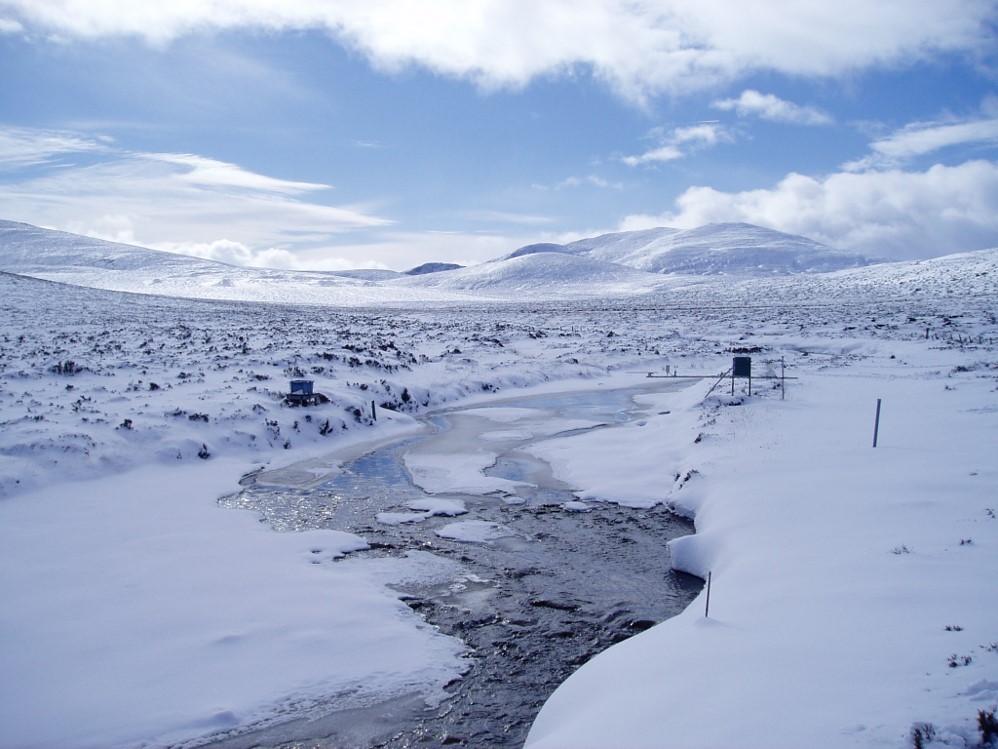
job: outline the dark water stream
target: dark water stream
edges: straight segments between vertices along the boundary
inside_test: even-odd
[[[637,509],[590,501],[586,511],[573,510],[571,490],[550,477],[545,465],[521,450],[539,438],[512,431],[492,437],[487,448],[499,456],[486,475],[531,483],[511,493],[490,495],[434,495],[463,501],[469,512],[461,517],[431,517],[420,522],[391,525],[376,521],[377,513],[406,511],[405,502],[430,496],[413,483],[402,456],[450,438],[466,441],[486,424],[480,415],[455,413],[435,417],[436,433],[382,447],[345,465],[342,473],[328,482],[306,489],[287,489],[258,483],[223,501],[226,506],[256,510],[279,532],[331,527],[364,536],[372,548],[358,556],[400,556],[416,550],[452,560],[462,568],[461,584],[410,585],[399,590],[416,614],[469,646],[468,669],[463,678],[447,687],[448,698],[428,709],[420,700],[394,700],[362,710],[337,711],[333,704],[260,731],[222,737],[207,746],[229,749],[272,747],[324,749],[439,747],[519,747],[544,700],[574,670],[598,652],[682,611],[698,593],[703,581],[671,570],[667,541],[693,532],[692,524],[660,507]],[[630,390],[517,400],[515,407],[536,409],[550,418],[584,418],[611,437],[614,425],[640,416]],[[469,519],[488,522],[501,529],[487,541],[470,542],[439,536],[442,526]]]

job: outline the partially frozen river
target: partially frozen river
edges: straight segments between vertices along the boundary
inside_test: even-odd
[[[611,441],[614,427],[645,415],[634,395],[680,389],[684,381],[651,379],[641,387],[514,398],[434,415],[429,433],[380,447],[343,465],[339,474],[298,489],[280,485],[281,473],[263,475],[237,495],[224,499],[225,506],[256,510],[279,532],[328,527],[357,533],[372,546],[342,563],[357,563],[357,557],[405,558],[414,565],[436,564],[447,572],[432,578],[416,576],[395,585],[413,611],[445,633],[460,638],[468,647],[468,669],[463,678],[447,687],[448,697],[429,709],[418,699],[398,699],[362,710],[336,711],[333,706],[256,733],[230,737],[211,746],[233,749],[256,746],[301,748],[474,746],[519,747],[537,711],[556,686],[594,654],[683,610],[700,590],[701,580],[672,571],[667,541],[693,532],[692,524],[659,506],[638,510],[602,502],[577,502],[571,487],[553,477],[550,467],[530,453],[531,446],[586,430],[601,429]]]

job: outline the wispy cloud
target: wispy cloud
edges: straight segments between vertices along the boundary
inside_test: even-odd
[[[870,146],[872,153],[864,158],[847,163],[843,168],[849,171],[862,171],[867,169],[888,168],[903,164],[915,158],[956,146],[998,146],[998,118],[979,118],[960,121],[920,122],[911,124],[873,142]]]
[[[691,153],[716,146],[720,143],[733,142],[733,137],[728,130],[718,123],[712,122],[702,122],[666,131],[658,127],[649,134],[650,139],[657,141],[657,145],[641,154],[622,157],[622,162],[632,167],[644,164],[672,161],[683,158]]]
[[[283,180],[247,171],[233,164],[191,154],[177,154],[145,153],[136,155],[136,158],[157,161],[181,167],[176,178],[191,184],[215,188],[235,188],[291,195],[312,191],[329,189],[328,185]]]
[[[711,106],[716,109],[724,111],[733,111],[740,117],[753,116],[772,121],[803,125],[827,125],[833,123],[833,117],[815,107],[798,105],[784,100],[772,94],[765,94],[750,89],[745,91],[736,99],[726,99],[715,101]]]
[[[593,187],[601,189],[610,189],[619,190],[624,188],[623,183],[617,182],[611,182],[597,175],[591,174],[583,177],[569,177],[556,184],[555,189],[558,190],[583,187]]]
[[[104,238],[193,253],[233,262],[292,266],[288,253],[330,242],[332,236],[390,226],[393,222],[363,206],[331,205],[318,199],[330,189],[326,185],[285,180],[253,172],[234,164],[192,154],[138,153],[117,149],[101,140],[80,135],[0,128],[0,163],[8,167],[0,173],[0,202],[6,214],[24,221]],[[58,169],[40,168],[61,154],[87,152],[86,164],[66,160]]]
[[[476,210],[474,211],[466,211],[462,214],[464,218],[479,222],[491,222],[520,225],[544,225],[553,222],[551,217],[537,214],[512,212],[492,210]]]
[[[57,131],[46,131],[12,127],[4,128],[0,127],[0,169],[20,168],[54,162],[66,154],[107,151],[108,142],[77,134]]]
[[[808,0],[792,3],[740,4],[722,0],[679,0],[655,3],[626,0],[493,0],[437,0],[430,6],[405,0],[359,3],[348,0],[300,0],[294,3],[242,0],[208,3],[136,3],[129,0],[1,0],[0,9],[11,29],[15,23],[29,32],[90,39],[115,35],[137,36],[162,46],[181,36],[215,30],[260,29],[275,31],[323,29],[338,41],[365,54],[375,66],[392,70],[414,64],[446,76],[470,79],[484,88],[522,87],[538,76],[576,75],[585,70],[628,99],[641,102],[655,95],[703,89],[760,70],[800,76],[833,76],[873,66],[896,65],[951,51],[983,51],[994,48],[990,30],[998,17],[998,8],[987,0],[921,0],[917,5],[903,0],[842,0],[836,3]]]
[[[594,188],[604,190],[608,189],[613,190],[620,190],[624,189],[624,184],[620,182],[613,182],[595,174],[590,174],[583,176],[572,176],[564,179],[552,185],[537,183],[532,184],[533,189],[541,191],[556,191],[569,190],[583,188]]]

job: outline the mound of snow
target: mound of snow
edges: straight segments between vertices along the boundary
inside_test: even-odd
[[[455,263],[433,262],[429,262],[420,265],[405,272],[405,275],[414,276],[442,272],[459,269],[464,266]]]

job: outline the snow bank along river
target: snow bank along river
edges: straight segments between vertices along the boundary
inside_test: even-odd
[[[577,502],[569,487],[554,479],[547,464],[531,455],[530,447],[585,430],[604,430],[612,441],[614,426],[643,417],[632,397],[640,392],[677,390],[689,383],[682,380],[650,380],[640,388],[525,397],[440,413],[430,419],[431,433],[382,446],[345,463],[331,474],[302,472],[301,467],[259,474],[239,493],[220,500],[224,506],[255,510],[280,533],[327,527],[364,536],[372,548],[338,564],[371,564],[371,557],[400,560],[424,571],[395,583],[410,607],[428,622],[467,644],[467,672],[447,688],[447,698],[429,708],[418,697],[397,699],[362,709],[337,710],[335,703],[318,707],[307,716],[251,733],[216,735],[211,746],[405,747],[451,745],[519,747],[537,711],[554,688],[592,655],[683,610],[701,589],[701,580],[672,570],[667,541],[693,532],[692,524],[659,505],[641,510],[603,502]]]

